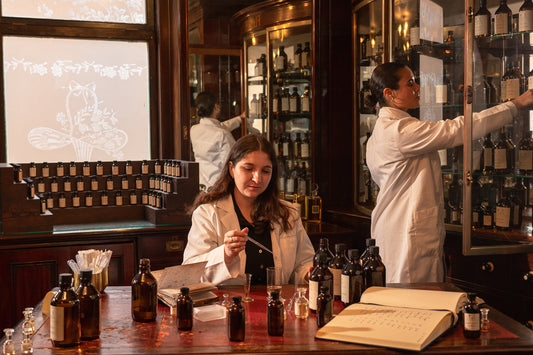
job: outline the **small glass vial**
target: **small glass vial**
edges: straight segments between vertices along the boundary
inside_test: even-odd
[[[135,190],[131,190],[129,196],[129,201],[131,205],[136,205],[138,203],[137,199],[137,195]]]
[[[76,176],[77,175],[76,166],[75,162],[73,161],[71,161],[69,165],[69,175],[74,176]]]
[[[44,193],[45,191],[45,186],[44,179],[41,177],[40,176],[37,180],[37,192],[40,193]]]
[[[121,186],[123,190],[127,190],[129,187],[128,177],[129,176],[125,175],[123,176],[122,177],[121,182]]]
[[[155,207],[158,208],[162,208],[162,202],[163,198],[161,193],[156,193],[155,198]]]
[[[145,190],[142,193],[142,197],[141,195],[142,200],[142,204],[145,205],[149,204],[149,197],[148,192],[149,191]]]
[[[62,192],[59,194],[58,203],[59,208],[65,208],[66,206],[66,198],[64,193]]]
[[[112,190],[114,189],[114,185],[112,176],[108,176],[106,180],[106,186],[107,190]]]
[[[40,200],[40,212],[41,214],[45,214],[47,209],[47,206],[46,199],[44,198],[45,197],[41,195],[39,196]]]
[[[88,161],[85,161],[83,164],[82,173],[83,171],[83,176],[89,176],[90,174],[90,165]]]
[[[92,207],[93,205],[93,197],[91,193],[89,192],[87,192],[85,196],[85,206],[88,207]]]
[[[305,298],[305,294],[307,290],[303,288],[298,288],[297,293],[298,291],[298,294],[294,304],[294,311],[296,318],[303,319],[305,319],[304,320],[308,318],[309,308],[308,301],[306,297]]]
[[[488,317],[489,309],[487,308],[482,308],[480,309],[481,319],[481,323],[480,328],[481,332],[482,332],[486,333],[490,331],[490,322]]]
[[[119,170],[118,161],[117,162],[116,160],[112,162],[112,175],[117,175],[119,174]]]
[[[154,175],[150,175],[149,180],[149,187],[150,189],[154,189],[155,187],[155,183],[156,179]]]
[[[143,160],[141,166],[141,173],[144,174],[148,174],[149,170],[149,165],[147,160]]]
[[[232,304],[229,294],[225,293],[224,295],[223,293],[223,298],[221,302],[221,305],[225,307],[227,311]]]
[[[59,187],[58,182],[56,177],[53,177],[51,180],[50,186],[51,192],[58,192]]]
[[[29,199],[33,199],[35,195],[35,184],[34,184],[32,179],[28,178],[26,181],[27,185],[27,198]]]
[[[100,196],[100,201],[102,206],[108,206],[109,202],[109,198],[107,192],[105,191],[103,191]]]
[[[241,303],[242,299],[241,296],[233,296],[233,303],[228,309],[228,335],[230,341],[242,342],[245,338],[245,310]]]
[[[155,174],[161,174],[161,164],[160,160],[156,160],[154,167],[154,170]]]
[[[177,316],[178,330],[191,330],[193,325],[193,302],[189,294],[189,287],[183,287],[180,289],[180,293],[177,298],[176,306]]]
[[[3,354],[15,354],[15,347],[13,341],[13,337],[14,329],[10,328],[7,328],[3,330],[5,334],[5,341],[4,341],[2,349],[3,349]]]
[[[62,162],[58,162],[56,166],[56,176],[60,177],[64,176],[64,164]]]
[[[141,175],[137,175],[135,182],[135,188],[138,189],[142,189],[143,185],[142,177]]]
[[[126,174],[129,175],[133,174],[133,168],[132,163],[129,159],[126,163]]]
[[[327,324],[332,318],[333,312],[333,300],[330,294],[328,286],[320,286],[320,292],[317,298],[317,326],[320,328]]]
[[[284,332],[284,308],[283,304],[279,298],[279,292],[273,290],[270,295],[271,296],[267,306],[267,316],[268,334],[272,336],[282,336]]]
[[[12,164],[13,168],[14,176],[14,181],[19,183],[22,182],[23,178],[23,171],[20,165],[18,164]]]
[[[51,209],[54,208],[54,201],[53,197],[51,193],[49,193],[47,194],[46,203],[47,209]]]
[[[480,311],[479,307],[476,302],[476,294],[469,292],[467,295],[467,301],[463,308],[463,324],[464,326],[463,333],[466,338],[476,338],[480,337]]]
[[[30,162],[29,167],[29,176],[33,178],[37,176],[37,168],[35,163],[34,162]]]
[[[177,167],[176,174],[175,176],[177,177],[181,177],[181,162],[179,161],[176,162]]]
[[[50,172],[49,165],[47,162],[43,162],[42,164],[42,168],[41,175],[44,177],[48,177],[50,176]]]
[[[64,182],[63,190],[67,192],[70,192],[72,190],[71,181],[69,177],[65,177]]]
[[[80,196],[79,196],[77,191],[75,191],[72,196],[72,206],[75,207],[80,207]]]
[[[34,334],[35,326],[35,319],[33,314],[34,308],[32,307],[26,307],[23,313],[25,317],[25,322],[24,322],[22,327],[25,328],[31,329],[32,336]],[[27,324],[26,322],[27,319]]]
[[[77,191],[84,191],[84,182],[83,177],[78,177],[77,182]]]
[[[33,354],[33,345],[31,337],[32,337],[32,333],[30,333],[28,329],[24,328],[23,327],[22,334],[23,332],[23,337],[21,341],[20,350],[21,348],[21,354]]]
[[[102,161],[97,161],[96,170],[96,174],[100,176],[103,175],[103,165]]]
[[[160,190],[161,186],[161,177],[159,176],[160,177],[156,177],[155,180],[155,188],[156,190]]]
[[[123,204],[123,197],[121,191],[117,191],[115,194],[115,205],[118,206],[122,206]]]
[[[96,176],[92,176],[94,177],[91,177],[91,190],[93,191],[97,191],[99,187],[98,184],[98,180]]]

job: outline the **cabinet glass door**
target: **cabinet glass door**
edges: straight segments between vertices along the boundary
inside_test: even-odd
[[[473,113],[511,100],[527,90],[533,61],[533,6],[530,1],[469,0],[466,6],[473,9],[472,22],[465,26],[469,45],[467,49],[467,65],[472,67],[471,75],[466,76],[465,86],[473,89],[472,102],[464,106],[467,119],[467,133],[465,164],[466,189],[465,202],[465,225],[463,229],[463,250],[465,254],[485,254],[533,251],[531,216],[533,200],[533,143],[531,135],[533,111],[526,109],[520,110],[518,116],[504,126],[481,137],[476,137],[477,131],[472,122]]]
[[[268,136],[269,129],[268,126],[268,107],[267,100],[268,88],[267,83],[268,73],[267,52],[266,33],[262,32],[253,35],[245,40],[245,56],[246,68],[245,72],[246,80],[246,94],[248,106],[247,109],[248,126],[251,126],[262,134]]]

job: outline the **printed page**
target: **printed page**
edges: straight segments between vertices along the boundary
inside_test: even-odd
[[[203,275],[207,261],[197,263],[168,267],[162,270],[152,271],[152,273],[157,280],[159,289],[176,288],[192,285],[200,283],[201,276]]]

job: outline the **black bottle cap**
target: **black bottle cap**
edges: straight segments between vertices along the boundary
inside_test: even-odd
[[[85,269],[80,271],[80,279],[81,281],[85,281],[90,282],[92,279],[93,271],[89,269]]]
[[[379,253],[379,247],[377,246],[370,246],[369,249],[370,253],[374,255],[378,255]]]
[[[477,294],[473,292],[468,292],[467,295],[467,299],[470,301],[475,301]]]
[[[188,295],[189,293],[189,288],[187,287],[184,287],[180,288],[180,291],[182,295]]]
[[[376,242],[375,239],[371,238],[368,238],[365,240],[366,244],[367,247],[372,246],[374,246]]]
[[[270,294],[271,298],[275,300],[279,299],[279,292],[277,291],[272,291]]]
[[[69,273],[62,273],[60,274],[59,275],[59,283],[60,285],[65,284],[71,285],[72,283],[73,275]]]
[[[234,303],[240,304],[242,300],[242,297],[240,296],[233,296],[232,299]]]
[[[349,249],[347,252],[348,257],[351,259],[358,259],[360,254],[358,249]]]

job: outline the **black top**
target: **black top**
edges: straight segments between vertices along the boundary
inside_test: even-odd
[[[245,250],[247,256],[246,263],[245,272],[252,274],[251,284],[266,285],[266,268],[274,265],[273,255],[269,252],[249,241],[246,245]],[[246,227],[249,229],[248,236],[259,242],[267,248],[272,250],[272,242],[270,234],[270,227],[267,223],[253,224],[247,221],[244,217],[238,206],[232,193],[233,204],[237,215],[241,230]]]

